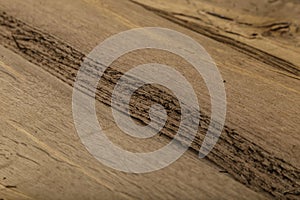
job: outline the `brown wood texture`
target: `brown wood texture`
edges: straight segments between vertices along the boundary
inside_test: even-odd
[[[299,12],[300,4],[296,1],[258,1],[252,0],[239,4],[235,1],[179,1],[142,0],[134,1],[79,0],[48,1],[32,0],[19,1],[15,0],[7,1],[0,0],[0,74],[1,88],[0,107],[1,111],[0,170],[0,199],[176,199],[265,199],[269,198],[286,199],[298,199],[300,192],[300,135],[299,114],[300,110],[299,57]],[[153,26],[170,28],[188,35],[201,44],[214,59],[224,79],[227,96],[227,114],[226,123],[219,141],[207,158],[199,159],[197,154],[210,121],[210,101],[208,92],[203,81],[183,59],[165,52],[150,50],[143,50],[131,53],[118,59],[106,72],[97,90],[97,112],[98,118],[112,141],[130,151],[151,151],[161,147],[172,139],[178,128],[180,117],[178,102],[162,88],[154,86],[143,87],[138,91],[131,105],[132,117],[143,124],[149,123],[148,108],[154,103],[163,103],[169,113],[168,123],[159,135],[145,141],[134,139],[125,135],[117,128],[111,113],[110,100],[114,86],[120,77],[129,69],[140,64],[151,62],[165,63],[181,72],[196,89],[201,109],[201,119],[198,133],[190,149],[177,161],[168,167],[155,172],[144,174],[126,174],[106,167],[93,158],[82,145],[75,131],[72,114],[72,88],[77,72],[84,57],[100,42],[112,35],[132,28]],[[272,13],[273,9],[278,10],[278,14]]]

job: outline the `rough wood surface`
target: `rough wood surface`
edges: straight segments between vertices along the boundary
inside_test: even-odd
[[[6,145],[2,149],[8,161],[0,163],[3,189],[0,194],[9,199],[29,198],[40,199],[97,199],[100,195],[104,198],[186,198],[190,199],[201,198],[209,199],[222,198],[226,199],[241,198],[252,199],[274,197],[281,199],[298,199],[300,190],[300,167],[299,102],[299,47],[298,20],[292,20],[291,16],[262,18],[259,14],[252,15],[237,8],[229,12],[216,1],[208,4],[201,1],[177,1],[173,2],[147,1],[123,1],[117,2],[88,0],[39,2],[41,1],[1,1],[0,26],[1,62],[1,113],[5,113],[1,118],[1,144]],[[141,88],[136,94],[131,107],[133,117],[144,124],[149,122],[147,110],[152,103],[162,103],[168,111],[169,117],[168,122],[161,132],[168,137],[158,136],[144,142],[123,136],[115,126],[109,108],[111,95],[114,85],[124,72],[134,66],[153,60],[170,65],[183,72],[196,88],[202,111],[198,134],[189,152],[173,165],[161,171],[144,175],[129,175],[109,169],[98,163],[88,154],[80,143],[73,126],[71,110],[71,95],[74,79],[84,56],[101,41],[113,34],[130,28],[147,26],[158,26],[167,27],[190,35],[206,48],[216,62],[225,80],[228,103],[226,126],[218,143],[206,160],[199,160],[196,155],[209,123],[210,106],[208,94],[201,78],[197,78],[187,63],[178,57],[155,51],[136,52],[121,58],[110,67],[101,81],[97,93],[98,106],[97,110],[113,141],[129,150],[138,151],[153,150],[160,147],[176,134],[180,115],[178,104],[168,92],[162,93],[162,88],[151,86]],[[81,187],[86,190],[78,192]]]

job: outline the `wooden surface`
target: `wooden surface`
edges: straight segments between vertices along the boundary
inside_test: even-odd
[[[0,0],[0,38],[1,50],[0,75],[1,87],[0,108],[1,112],[0,171],[0,198],[9,199],[173,199],[253,199],[266,198],[295,199],[299,198],[300,165],[299,158],[300,154],[299,115],[300,110],[299,57],[299,34],[297,30],[298,21],[292,16],[299,16],[297,9],[292,9],[289,14],[275,16],[270,13],[265,17],[267,9],[260,9],[254,15],[249,4],[230,9],[225,7],[235,2],[231,1],[224,5],[217,1],[209,3],[202,1],[163,1],[129,1],[65,0],[41,1],[37,0],[11,1]],[[112,141],[126,149],[134,151],[148,151],[156,149],[167,143],[177,128],[167,127],[162,131],[163,135],[144,141],[135,140],[123,134],[115,125],[109,105],[111,93],[115,82],[126,71],[136,65],[153,61],[165,63],[182,72],[196,89],[203,116],[197,137],[190,151],[173,164],[163,170],[146,174],[125,174],[106,167],[94,159],[81,144],[74,127],[72,115],[72,84],[83,57],[102,41],[113,34],[132,28],[150,26],[166,27],[187,34],[204,46],[216,63],[225,81],[228,107],[225,127],[219,142],[206,159],[201,160],[196,156],[209,122],[210,106],[209,95],[201,77],[197,77],[189,65],[179,57],[162,52],[150,50],[131,53],[117,60],[106,74],[97,94],[97,110],[98,118]],[[143,106],[158,101],[153,98],[141,95],[132,107],[134,117],[146,124],[148,119]],[[270,30],[280,21],[280,27],[289,24],[289,36]],[[172,116],[170,120],[176,125],[179,116]],[[161,101],[170,102],[169,96],[161,96]],[[288,6],[283,6],[279,13],[287,13]],[[155,88],[146,88],[142,92],[149,91],[160,92]],[[251,28],[239,23],[252,22]],[[300,5],[296,2],[288,1],[296,7]],[[250,8],[246,13],[242,7]],[[272,4],[275,9],[281,6]]]

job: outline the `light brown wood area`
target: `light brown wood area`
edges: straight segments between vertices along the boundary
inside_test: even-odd
[[[100,0],[54,0],[50,1],[34,0],[0,0],[0,199],[266,199],[300,199],[300,189],[300,80],[300,20],[300,3],[295,0],[258,1],[214,0],[122,0],[118,1]],[[155,86],[144,87],[139,90],[131,105],[132,117],[142,124],[149,123],[148,107],[154,103],[164,103],[170,113],[169,122],[160,133],[151,139],[141,140],[127,136],[116,126],[110,107],[111,95],[116,82],[127,71],[137,65],[152,62],[167,64],[182,73],[193,86],[197,95],[201,109],[201,119],[198,133],[189,150],[179,159],[168,167],[151,173],[139,174],[124,173],[110,168],[97,161],[86,149],[78,137],[73,120],[72,109],[72,95],[75,78],[83,59],[90,51],[107,38],[117,33],[137,27],[164,27],[186,34],[203,46],[215,62],[224,80],[227,98],[227,113],[225,125],[221,137],[211,153],[204,159],[199,159],[198,152],[210,121],[211,107],[209,94],[202,79],[184,59],[169,53],[156,50],[143,50],[132,52],[117,59],[104,74],[96,93],[96,105],[98,120],[112,142],[129,151],[148,152],[160,148],[168,143],[174,136],[179,125],[178,104],[165,90]]]

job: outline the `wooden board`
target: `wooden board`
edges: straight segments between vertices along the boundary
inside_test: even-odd
[[[0,0],[1,18],[0,34],[1,54],[1,113],[5,113],[1,124],[3,140],[15,141],[16,150],[8,148],[17,159],[1,170],[3,177],[11,174],[9,179],[3,180],[0,184],[18,186],[4,190],[12,190],[36,199],[72,199],[76,197],[96,199],[100,196],[108,198],[191,198],[222,198],[226,199],[241,198],[266,198],[270,197],[285,198],[295,198],[299,197],[300,164],[298,158],[300,154],[299,115],[300,108],[299,61],[296,55],[299,50],[297,43],[297,31],[294,40],[290,39],[263,37],[245,38],[226,31],[227,22],[221,16],[233,19],[239,14],[242,21],[260,20],[259,15],[252,16],[237,9],[229,15],[224,7],[200,2],[193,2],[192,6],[182,1],[172,3],[156,1],[122,1],[118,2],[89,0],[61,1],[8,1]],[[73,82],[83,57],[104,39],[114,34],[131,28],[153,26],[166,27],[189,35],[205,47],[215,61],[225,81],[228,102],[226,125],[218,144],[205,160],[198,159],[197,154],[209,122],[210,106],[208,92],[201,78],[196,76],[188,64],[181,59],[165,53],[151,50],[136,52],[121,58],[113,64],[105,76],[97,95],[97,104],[98,118],[102,120],[112,141],[129,150],[137,151],[152,150],[166,144],[175,135],[178,118],[171,117],[176,127],[167,127],[162,132],[165,136],[158,136],[146,142],[134,140],[123,135],[114,123],[109,105],[110,97],[114,84],[121,75],[133,66],[151,61],[166,63],[181,71],[196,89],[203,115],[198,135],[191,148],[182,158],[167,168],[153,173],[137,175],[126,174],[112,170],[99,163],[88,153],[80,142],[73,125],[71,103]],[[132,113],[135,118],[144,123],[148,122],[146,110],[143,106],[150,102],[158,102],[153,98],[141,95],[132,108],[141,107]],[[262,29],[249,29],[231,21],[231,31],[246,35]],[[263,24],[274,23],[281,18],[270,16]],[[168,96],[161,96],[161,100],[171,103]],[[211,24],[199,22],[197,18],[209,20]],[[157,90],[157,88],[146,88],[142,93]],[[291,27],[297,25],[298,21],[293,21]],[[200,6],[202,12],[196,12]],[[267,44],[275,48],[266,48]],[[292,19],[287,16],[284,20]],[[84,192],[78,189],[85,188]]]

